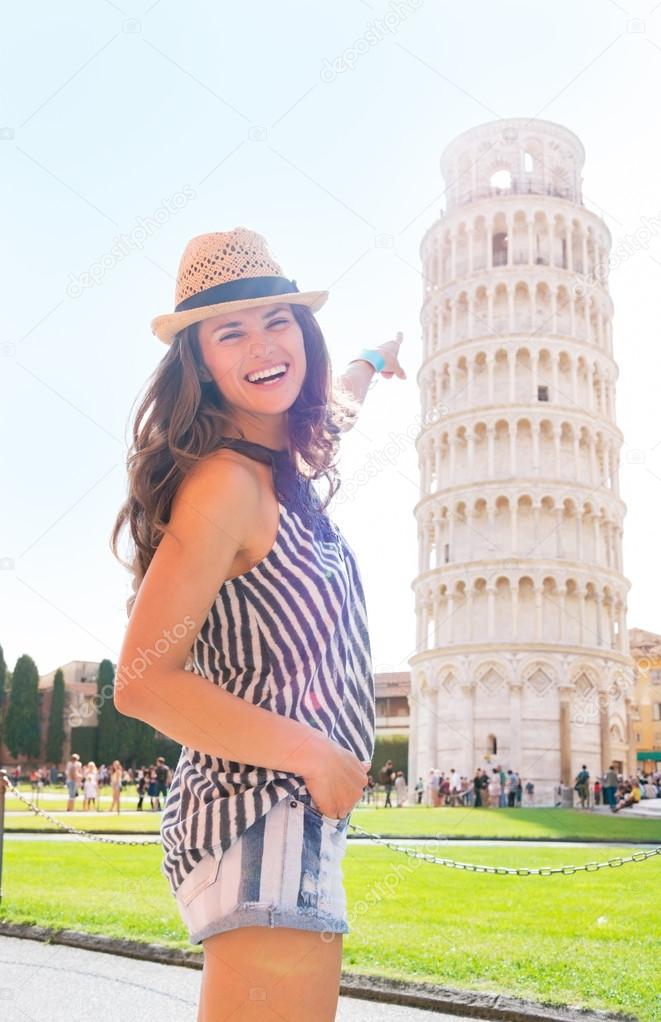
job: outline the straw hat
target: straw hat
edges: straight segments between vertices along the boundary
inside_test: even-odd
[[[324,304],[328,297],[329,291],[300,292],[295,281],[287,278],[270,252],[265,237],[244,227],[240,226],[226,232],[216,232],[195,236],[188,242],[181,259],[176,280],[174,312],[158,316],[151,321],[151,332],[169,346],[177,333],[190,324],[215,316],[246,308],[271,305],[281,296],[287,303],[307,305],[314,313]]]

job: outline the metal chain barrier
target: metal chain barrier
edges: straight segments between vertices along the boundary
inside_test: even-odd
[[[548,876],[555,874],[572,875],[580,871],[595,872],[605,867],[615,868],[631,862],[640,862],[657,855],[661,855],[661,846],[648,850],[635,852],[629,857],[616,856],[604,862],[591,862],[581,865],[569,865],[554,867],[516,867],[492,866],[459,862],[395,844],[369,832],[356,824],[349,823],[348,827],[361,833],[373,841],[398,852],[435,864],[451,868],[473,872],[500,875],[531,876],[529,875]],[[66,825],[35,805],[17,790],[8,777],[4,775],[7,789],[33,812],[47,819],[64,831],[89,839],[107,843],[129,846],[161,844],[160,836],[141,840],[123,840],[90,833],[86,831]]]
[[[120,838],[112,838],[101,835],[93,834],[86,830],[72,827],[63,823],[45,811],[34,805],[32,801],[24,796],[12,783],[7,775],[3,775],[5,782],[8,791],[15,796],[29,809],[34,813],[48,820],[65,832],[79,835],[88,839],[105,843],[132,846],[161,843],[160,835],[153,838],[148,838],[140,840],[124,840]],[[0,777],[0,783],[2,783],[2,777]]]
[[[498,867],[460,862],[417,851],[413,849],[396,845],[366,831],[358,825],[348,824],[352,829],[360,831],[374,841],[395,851],[439,865],[466,871],[499,875],[510,875],[527,876],[531,875],[548,876],[554,874],[572,875],[580,871],[594,872],[605,867],[617,867],[629,862],[639,862],[661,853],[661,846],[645,851],[640,851],[626,857],[618,856],[603,862],[592,862],[581,865],[571,865],[556,867]]]

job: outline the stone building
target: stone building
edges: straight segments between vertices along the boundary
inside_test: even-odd
[[[645,773],[661,771],[661,635],[633,627],[629,632],[630,649],[636,665],[635,686],[635,702],[633,708],[633,733],[637,764]]]
[[[626,509],[619,492],[618,463],[622,435],[615,422],[615,386],[618,374],[612,343],[613,304],[608,289],[609,231],[603,220],[583,204],[581,188],[584,148],[574,133],[553,122],[520,118],[483,124],[456,137],[441,157],[447,208],[421,239],[423,360],[418,374],[423,424],[417,442],[421,479],[420,499],[415,508],[419,542],[419,571],[413,583],[417,621],[417,651],[409,661],[412,679],[409,778],[425,775],[429,767],[454,768],[467,775],[489,764],[515,768],[535,783],[539,801],[550,800],[558,783],[570,783],[583,762],[594,776],[614,760],[626,771],[633,766],[628,706],[632,697],[633,669],[626,624],[628,582],[622,571],[622,528]]]

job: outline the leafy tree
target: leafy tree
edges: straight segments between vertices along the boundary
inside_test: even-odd
[[[18,658],[13,672],[5,728],[5,742],[12,756],[16,757],[22,754],[37,759],[40,754],[38,671],[35,662],[25,653]]]
[[[65,693],[64,679],[62,671],[59,667],[55,674],[48,722],[45,755],[46,761],[55,765],[59,764],[63,757],[64,735],[64,722],[63,717],[64,713]]]

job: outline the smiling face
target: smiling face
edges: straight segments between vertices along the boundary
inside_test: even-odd
[[[198,327],[199,346],[203,361],[236,420],[242,426],[258,417],[267,417],[261,424],[278,432],[284,423],[284,414],[296,400],[305,377],[306,363],[303,334],[289,304],[275,303],[268,306],[244,309],[237,312],[221,315],[201,321]],[[251,382],[256,374],[273,368],[281,372],[270,382]]]

